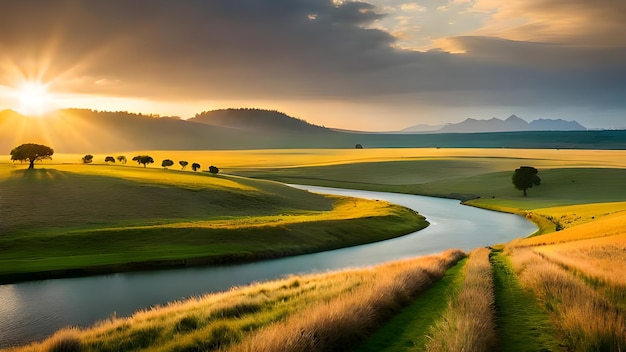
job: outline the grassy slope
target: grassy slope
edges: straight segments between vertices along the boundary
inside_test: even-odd
[[[317,195],[268,181],[220,176],[182,171],[99,165],[60,165],[56,168],[26,169],[0,164],[0,211],[2,218],[0,244],[3,251],[0,261],[0,273],[6,281],[10,274],[75,269],[88,269],[74,274],[88,273],[91,266],[97,271],[129,270],[151,265],[188,265],[215,262],[251,260],[310,252],[376,241],[404,234],[426,225],[422,217],[407,209],[380,202]]]

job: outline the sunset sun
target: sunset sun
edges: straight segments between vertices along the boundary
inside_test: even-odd
[[[53,96],[48,90],[48,86],[43,83],[35,81],[24,82],[24,83],[17,87],[15,94],[17,102],[16,110],[25,115],[40,116],[54,109],[55,107]]]

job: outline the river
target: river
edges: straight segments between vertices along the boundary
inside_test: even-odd
[[[222,291],[234,286],[281,277],[291,274],[319,272],[350,267],[374,265],[391,260],[436,253],[452,247],[466,250],[509,241],[515,238],[526,236],[537,230],[536,226],[520,216],[490,211],[462,205],[456,200],[401,194],[292,185],[315,192],[383,200],[414,209],[426,217],[430,224],[427,228],[398,238],[370,244],[324,252],[245,264],[115,274],[77,278],[45,280],[4,285],[0,285],[0,348],[42,339],[64,326],[87,326],[114,315],[127,316],[140,309],[210,292]]]

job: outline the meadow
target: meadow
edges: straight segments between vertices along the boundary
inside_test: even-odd
[[[68,328],[41,342],[14,351],[101,350],[126,350],[317,351],[340,350],[371,351],[619,351],[626,350],[626,283],[622,274],[626,268],[626,151],[461,149],[253,151],[249,156],[244,151],[210,152],[212,161],[228,155],[231,161],[215,162],[225,173],[238,175],[250,185],[267,179],[296,183],[444,196],[464,200],[469,205],[519,213],[538,223],[541,228],[534,236],[475,250],[467,254],[452,250],[442,254],[389,263],[373,267],[289,278],[251,285],[139,312],[129,318],[114,318],[84,329]],[[511,172],[522,164],[537,167],[543,184],[529,189],[527,198],[512,186]],[[197,152],[184,152],[187,159],[191,155]]]
[[[41,165],[33,170],[5,163],[0,165],[0,214],[2,218],[0,242],[0,282],[37,278],[81,275],[152,268],[249,261],[332,249],[377,241],[407,234],[428,225],[423,217],[411,210],[384,202],[319,195],[292,188],[275,182],[197,172],[133,166],[62,164]]]

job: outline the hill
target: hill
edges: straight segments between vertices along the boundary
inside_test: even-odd
[[[304,120],[289,116],[281,112],[258,109],[220,109],[222,110],[205,111],[188,120],[188,121],[223,127],[232,128],[242,130],[269,133],[285,132],[308,133],[320,133],[331,132],[329,129],[308,123]]]
[[[427,225],[423,217],[411,210],[383,202],[321,195],[299,190],[274,182],[196,172],[114,165],[72,165],[50,164],[30,170],[0,162],[0,188],[2,192],[0,212],[0,246],[3,254],[0,260],[0,283],[24,280],[160,268],[258,260],[339,248],[388,239],[410,233]]]

